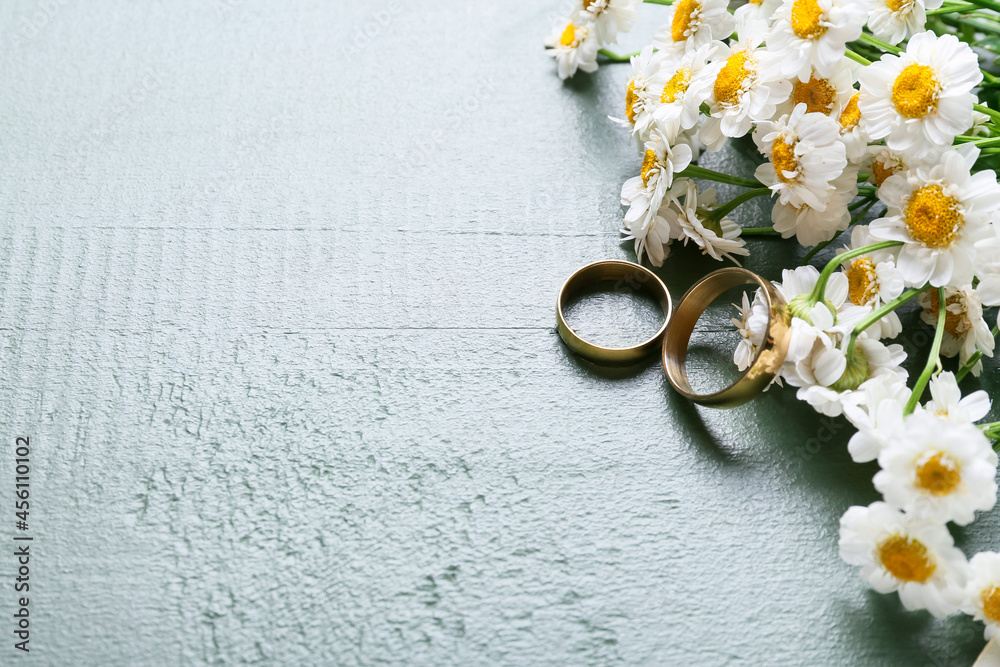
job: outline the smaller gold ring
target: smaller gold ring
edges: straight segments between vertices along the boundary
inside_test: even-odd
[[[731,267],[710,273],[689,289],[680,302],[674,315],[671,329],[663,344],[662,361],[667,378],[676,391],[697,404],[720,408],[731,408],[741,405],[763,392],[779,371],[788,351],[790,326],[783,311],[784,300],[771,282],[746,269]],[[750,366],[737,381],[725,389],[709,394],[696,394],[690,386],[685,365],[691,335],[700,316],[717,297],[729,289],[747,284],[758,285],[767,307],[768,322],[763,341]]]
[[[651,271],[635,263],[617,260],[603,260],[582,267],[568,278],[559,292],[556,309],[558,333],[567,346],[575,353],[596,363],[616,365],[626,365],[640,361],[656,351],[671,319],[672,302],[665,284]],[[603,281],[615,281],[614,291],[643,291],[658,302],[664,314],[663,324],[651,338],[637,345],[620,348],[603,347],[584,340],[568,325],[563,312],[564,304],[571,298],[580,294],[585,287]]]

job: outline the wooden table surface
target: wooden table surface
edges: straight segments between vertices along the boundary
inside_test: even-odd
[[[837,520],[849,505],[873,502],[872,467],[852,464],[844,446],[852,430],[844,420],[820,419],[787,389],[727,413],[696,408],[672,394],[657,364],[611,373],[572,358],[554,333],[554,294],[571,270],[594,259],[635,257],[619,235],[621,182],[639,171],[635,151],[606,117],[621,114],[628,65],[608,66],[563,85],[540,46],[559,7],[553,2],[169,0],[9,0],[0,5],[0,420],[0,503],[4,536],[14,537],[14,438],[28,435],[32,444],[31,653],[14,655],[12,633],[14,558],[0,555],[0,664],[66,665],[270,664],[577,665],[969,665],[983,646],[981,626],[962,616],[943,621],[903,610],[896,597],[875,595],[837,555]],[[754,238],[747,266],[773,279],[802,256],[792,242]],[[696,278],[720,265],[679,248],[660,272],[677,298]],[[956,534],[967,552],[1000,546],[996,511]],[[593,300],[578,317],[616,312],[620,325],[649,326],[650,313]],[[703,165],[749,175],[751,147],[744,143]],[[623,51],[648,42],[664,8],[646,6]],[[767,224],[762,202],[735,215],[742,223]],[[902,337],[911,352],[930,340],[915,323]],[[705,332],[707,342],[733,340],[722,324]],[[978,386],[999,387],[993,362]]]

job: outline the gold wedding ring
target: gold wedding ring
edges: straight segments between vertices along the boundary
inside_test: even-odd
[[[556,311],[558,333],[567,346],[576,354],[600,364],[625,365],[640,361],[656,351],[671,319],[672,302],[666,286],[652,271],[631,262],[616,260],[603,260],[584,266],[569,277],[559,292]],[[631,292],[642,291],[657,300],[664,314],[664,321],[658,331],[649,339],[635,346],[619,348],[603,347],[584,340],[567,323],[563,310],[568,300],[578,295],[587,287],[602,281],[615,281],[613,289],[618,292]]]
[[[672,318],[671,328],[663,343],[662,360],[667,378],[677,392],[696,403],[717,408],[731,408],[741,405],[763,392],[779,371],[787,353],[791,331],[789,322],[783,312],[784,301],[771,282],[745,269],[732,267],[722,269],[709,274],[689,289],[680,302]],[[708,394],[695,394],[690,385],[685,366],[690,337],[700,316],[716,298],[729,289],[747,284],[758,285],[768,308],[768,324],[763,343],[757,352],[751,365],[737,381],[723,390]]]

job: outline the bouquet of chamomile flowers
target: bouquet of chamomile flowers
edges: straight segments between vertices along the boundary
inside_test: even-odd
[[[963,394],[959,385],[968,374],[980,375],[983,356],[992,357],[998,328],[987,321],[984,308],[1000,305],[1000,186],[992,166],[1000,163],[1000,78],[991,73],[1000,44],[1000,1],[988,0],[756,0],[733,6],[725,0],[661,0],[664,24],[648,47],[624,57],[604,49],[632,26],[639,0],[577,0],[570,17],[557,26],[547,43],[562,78],[596,70],[599,62],[631,62],[633,73],[625,91],[622,118],[611,119],[632,136],[639,150],[639,173],[622,185],[623,231],[640,261],[662,266],[674,242],[692,243],[716,260],[736,262],[748,254],[747,235],[780,235],[808,247],[801,266],[785,270],[777,287],[786,302],[782,314],[792,329],[789,351],[778,378],[823,416],[845,416],[857,429],[848,446],[855,462],[877,461],[881,469],[872,480],[885,501],[850,508],[841,519],[840,552],[878,592],[897,591],[904,606],[942,616],[962,611],[985,622],[987,638],[1000,629],[1000,554],[985,552],[968,559],[955,545],[946,524],[966,525],[996,505],[999,423],[979,424],[992,407],[986,391]],[[901,345],[892,342],[903,329],[896,309],[914,300],[934,334],[922,373],[909,384]],[[752,178],[715,172],[696,165],[700,155],[750,133],[762,159]],[[735,322],[742,338],[734,362],[745,369],[763,343],[768,316],[764,299],[744,297]],[[770,226],[739,227],[728,215],[755,196],[773,198]],[[730,201],[719,202],[713,189],[702,189],[695,179],[722,182],[746,189]],[[841,246],[832,260],[816,267],[808,263],[833,242]],[[942,371],[941,357],[959,357],[955,372]]]

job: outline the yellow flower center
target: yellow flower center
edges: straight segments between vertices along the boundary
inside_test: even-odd
[[[802,39],[813,39],[823,34],[827,27],[821,24],[825,17],[819,5],[817,0],[794,0],[791,12],[791,26],[795,35]]]
[[[809,113],[816,112],[827,114],[833,107],[834,102],[835,90],[827,79],[818,79],[812,74],[808,82],[795,81],[793,92],[794,105],[805,103]]]
[[[560,37],[559,43],[561,46],[570,47],[574,44],[576,29],[574,23],[569,23]]]
[[[852,262],[846,272],[849,283],[849,298],[856,305],[867,305],[872,301],[877,293],[877,282],[873,280],[875,273],[875,264],[869,257],[860,257]]]
[[[909,9],[912,4],[912,0],[886,0],[886,5],[890,11],[894,12],[899,12],[905,9]]]
[[[734,105],[739,103],[744,81],[750,75],[750,69],[746,66],[754,64],[749,59],[746,51],[738,51],[731,54],[718,74],[714,87],[714,97],[719,104]]]
[[[927,247],[936,248],[946,248],[950,247],[964,222],[957,199],[944,194],[940,185],[930,184],[915,190],[906,205],[904,217],[906,229],[914,239]]]
[[[861,114],[858,106],[859,92],[855,92],[852,96],[842,111],[839,120],[843,132],[856,127],[859,123],[861,118]]]
[[[961,483],[961,465],[946,453],[936,452],[931,455],[922,458],[916,469],[916,485],[919,489],[936,496],[947,495],[957,490]]]
[[[627,87],[626,96],[626,107],[625,111],[627,119],[634,125],[635,121],[635,111],[634,106],[638,100],[638,97],[635,90],[635,80],[631,79]]]
[[[872,173],[874,177],[876,186],[880,188],[884,181],[901,169],[898,167],[886,167],[883,162],[876,159],[872,160]]]
[[[659,168],[659,161],[655,150],[650,149],[645,152],[641,170],[641,175],[644,185],[647,185],[652,171]]]
[[[1000,622],[1000,587],[994,586],[989,589],[982,592],[981,597],[983,604],[983,611],[986,618],[994,622]]]
[[[589,11],[590,7],[598,0],[583,0],[583,7],[584,11]]]
[[[902,581],[924,583],[931,577],[936,569],[936,564],[924,544],[915,539],[894,534],[881,542],[878,547],[878,557],[885,569],[897,579]]]
[[[787,177],[784,172],[797,172],[797,163],[794,151],[796,141],[786,143],[784,134],[775,139],[770,157],[778,178],[785,183],[794,183],[795,177]]]
[[[936,111],[940,86],[935,76],[934,70],[930,66],[914,63],[910,63],[897,77],[893,84],[891,98],[897,110],[903,117],[908,119],[921,118]]]
[[[700,3],[696,0],[679,0],[676,4],[671,26],[671,37],[674,42],[680,42],[686,40],[688,32],[701,7]]]
[[[686,91],[689,85],[691,73],[689,68],[679,68],[665,85],[661,97],[661,102],[665,104],[673,103],[676,99]]]
[[[955,337],[961,337],[964,332],[969,327],[963,326],[966,316],[966,311],[962,299],[959,295],[953,295],[946,298],[945,331]],[[929,289],[930,299],[930,307],[929,312],[935,319],[938,315],[939,301],[937,289]],[[947,307],[953,305],[960,305],[960,312],[954,312]]]

